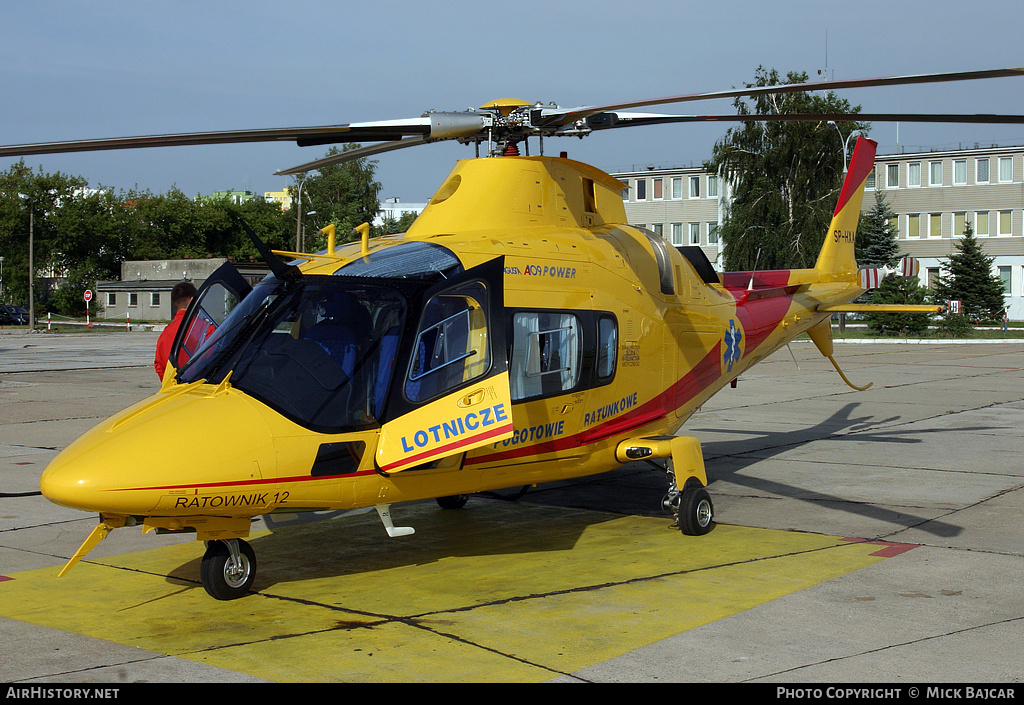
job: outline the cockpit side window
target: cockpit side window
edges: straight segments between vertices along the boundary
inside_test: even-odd
[[[472,281],[437,294],[427,302],[415,340],[405,386],[405,394],[410,401],[422,402],[439,396],[485,374],[490,366],[487,315],[487,288],[483,282]]]

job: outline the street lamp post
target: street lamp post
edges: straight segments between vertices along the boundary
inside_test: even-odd
[[[34,242],[34,209],[30,201],[29,254],[28,260],[29,272],[29,330],[34,331],[35,327],[34,304]]]
[[[35,326],[34,305],[34,240],[34,204],[30,195],[22,194],[18,193],[20,197],[25,200],[28,205],[30,217],[29,230],[28,276],[29,286],[29,330],[33,331]]]
[[[297,194],[296,233],[296,242],[295,246],[296,252],[302,252],[302,189],[306,178],[303,174],[301,177],[296,177],[298,184]]]
[[[842,132],[835,121],[828,121],[828,123],[836,128],[842,141],[843,155],[843,170],[844,176],[848,171],[848,155],[849,149],[848,144],[851,137],[856,136],[862,136],[863,132],[860,130],[854,130],[844,138]]]

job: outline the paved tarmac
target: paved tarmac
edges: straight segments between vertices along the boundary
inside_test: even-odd
[[[683,431],[702,440],[718,527],[707,538],[678,537],[678,552],[697,554],[692,541],[780,545],[774,556],[835,555],[835,551],[784,547],[846,543],[869,555],[816,578],[813,563],[795,563],[790,576],[771,574],[762,558],[731,559],[724,577],[705,578],[695,595],[664,591],[622,595],[612,619],[631,612],[656,611],[660,627],[606,638],[600,658],[516,657],[524,675],[486,678],[485,669],[463,679],[611,682],[1013,684],[1024,680],[1024,459],[1024,343],[976,344],[837,344],[836,357],[853,383],[875,382],[867,392],[849,390],[810,344],[796,343],[755,367],[732,389],[725,389],[690,420]],[[158,388],[150,362],[156,333],[32,334],[0,333],[0,574],[26,586],[40,572],[63,564],[95,523],[95,517],[54,506],[37,495],[39,473],[57,452],[94,423]],[[160,639],[99,638],[72,614],[47,620],[13,619],[0,582],[0,628],[6,648],[0,663],[0,683],[240,682],[308,679],[298,658],[278,660],[273,672],[234,661],[201,658],[203,644],[161,651]],[[537,534],[516,535],[519,542],[543,542],[543,526],[585,517],[578,538],[548,556],[565,573],[586,569],[590,581],[624,570],[621,561],[643,550],[637,538],[659,514],[665,480],[656,472],[631,464],[603,476],[538,486],[515,504],[478,505],[524,525],[540,516]],[[192,540],[119,529],[74,570],[102,570],[101,562],[141,560],[153,549],[190,551]],[[633,516],[620,558],[571,559],[588,548],[593,530],[613,528]],[[543,643],[545,618],[555,630],[562,591],[522,599],[521,618],[541,620],[529,639]],[[176,574],[162,577],[150,606],[171,605],[176,593],[203,594]],[[444,668],[456,656],[439,652],[436,640],[425,652],[436,681],[454,679]],[[81,598],[117,605],[114,592],[83,593],[80,581],[63,588],[69,605]],[[488,628],[483,620],[446,627],[465,654],[476,630]],[[463,569],[461,552],[440,543],[433,562]],[[133,630],[129,609],[113,608],[103,619]],[[311,574],[265,591],[305,590],[316,581]],[[418,559],[392,558],[388,570],[411,571]],[[671,545],[656,540],[666,567],[676,559]],[[368,638],[369,630],[353,629],[345,638]],[[663,584],[672,577],[654,576],[649,585]],[[722,595],[736,604],[730,609],[720,608]],[[794,585],[775,588],[787,576]],[[394,636],[388,645],[403,653]]]

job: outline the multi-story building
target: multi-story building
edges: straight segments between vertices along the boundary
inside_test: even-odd
[[[718,225],[722,218],[722,207],[726,200],[720,187],[727,186],[719,178],[700,167],[689,167],[673,169],[657,169],[650,167],[644,171],[625,172],[613,174],[628,186],[623,192],[624,205],[630,224],[647,228],[662,236],[674,246],[701,246],[718,271],[722,269],[722,246],[718,234]]]
[[[877,155],[875,169],[868,179],[863,206],[865,212],[874,205],[875,193],[880,190],[896,215],[895,221],[901,252],[920,260],[922,284],[933,285],[969,222],[987,254],[994,258],[993,268],[1003,282],[1009,319],[1024,320],[1024,147],[974,147],[968,149]],[[700,167],[652,169],[614,174],[629,186],[622,192],[629,222],[658,232],[674,245],[700,245],[718,270],[722,268],[721,245],[717,231],[728,196],[728,185]]]
[[[289,210],[293,199],[293,191],[290,187],[286,187],[280,191],[264,192],[264,198],[266,201],[279,203],[283,211]]]

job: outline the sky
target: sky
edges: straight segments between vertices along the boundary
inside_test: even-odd
[[[844,79],[1024,66],[1024,4],[1019,0],[986,0],[976,3],[942,0],[776,0],[772,1],[520,0],[514,3],[315,0],[241,1],[0,0],[0,144],[218,130],[308,126],[417,117],[427,110],[461,111],[503,97],[575,107],[731,88],[753,81],[757,66]],[[324,156],[327,147],[263,144],[138,149],[24,158],[28,166],[87,178],[91,186],[166,192],[174,186],[190,196],[221,190],[277,191],[295,182],[273,172]],[[728,123],[631,128],[545,142],[548,154],[562,152],[611,172],[643,167],[700,164],[729,127]],[[866,112],[955,112],[1024,113],[1024,77],[973,82],[845,90],[838,94]],[[473,148],[449,141],[375,156],[382,197],[419,203],[428,200],[458,159],[474,157]],[[882,152],[994,144],[1024,144],[1024,126],[875,124],[871,132]],[[730,100],[642,109],[670,113],[732,113]],[[18,160],[1,158],[0,171]]]

